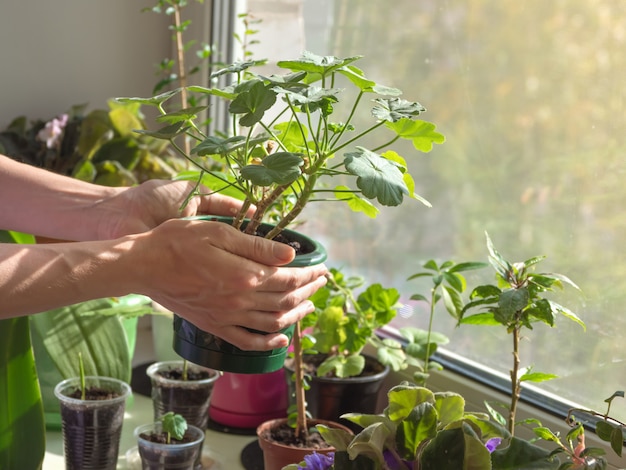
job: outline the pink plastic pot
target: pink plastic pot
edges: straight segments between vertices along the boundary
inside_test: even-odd
[[[263,374],[239,374],[225,372],[215,383],[209,407],[209,416],[211,421],[229,427],[254,429],[264,421],[286,417],[288,405],[288,389],[285,373],[282,369],[274,372]]]

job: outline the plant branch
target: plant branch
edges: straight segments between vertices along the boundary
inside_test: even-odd
[[[518,377],[519,373],[520,359],[519,354],[520,332],[520,326],[515,326],[512,333],[513,339],[513,367],[510,372],[511,384],[511,403],[509,412],[508,429],[512,436],[514,436],[515,419],[516,415],[517,407],[521,392],[521,383]]]
[[[296,437],[306,437],[308,433],[306,414],[306,406],[304,384],[304,375],[302,355],[301,334],[301,327],[300,322],[296,322],[293,338],[295,372],[295,381],[297,416],[295,432]]]

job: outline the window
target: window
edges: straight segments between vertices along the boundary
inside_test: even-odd
[[[423,119],[436,123],[448,141],[428,154],[418,154],[409,160],[419,173],[417,192],[433,203],[431,210],[413,201],[382,213],[376,222],[329,204],[314,207],[305,215],[307,232],[314,234],[328,246],[331,266],[344,266],[347,271],[401,290],[406,298],[429,287],[406,281],[428,258],[487,261],[485,230],[505,258],[518,262],[536,255],[548,255],[537,269],[565,274],[581,287],[583,295],[568,287],[554,299],[576,311],[587,325],[587,331],[561,317],[553,330],[542,324],[526,335],[522,348],[522,365],[534,365],[535,370],[558,374],[561,378],[540,384],[543,389],[586,406],[602,409],[604,399],[625,386],[626,366],[623,344],[626,296],[626,225],[623,213],[625,164],[626,90],[623,79],[626,68],[626,5],[612,0],[591,0],[504,2],[497,0],[367,0],[305,0],[302,8],[306,37],[305,48],[316,53],[340,56],[365,55],[362,64],[376,81],[405,90],[405,98],[422,103],[428,110]],[[510,340],[502,328],[465,326],[457,330],[454,320],[441,310],[437,316],[436,329],[450,336],[449,350],[501,372],[510,370]],[[427,320],[426,310],[417,305],[412,316],[397,320],[425,328]],[[468,276],[471,285],[493,280],[490,270]],[[617,405],[614,410],[617,417],[626,418],[626,407]],[[266,2],[248,1],[250,13]],[[407,145],[406,157],[413,152]]]

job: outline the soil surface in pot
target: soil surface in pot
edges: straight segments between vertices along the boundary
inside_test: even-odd
[[[87,387],[85,390],[85,400],[108,400],[113,399],[119,396],[119,393],[109,390],[96,387]],[[71,393],[67,394],[68,397],[75,399],[82,399],[81,389],[77,388]]]
[[[168,444],[167,439],[167,433],[163,432],[158,433],[156,432],[149,433],[141,433],[140,436],[143,439],[154,443],[163,444]],[[195,440],[193,436],[186,432],[182,439],[178,440],[177,439],[171,438],[170,444],[174,445],[176,444],[187,443],[191,442]]]
[[[295,435],[295,429],[288,425],[288,422],[264,431],[263,438],[267,440],[279,443],[287,446],[300,448],[323,449],[331,447],[314,428],[310,430],[306,438],[302,438]]]
[[[328,356],[324,354],[308,354],[303,356],[304,368],[304,372],[310,376],[317,377],[317,370],[320,365]],[[386,368],[376,360],[365,355],[365,365],[363,371],[356,377],[363,377],[372,376],[381,373]],[[284,364],[288,369],[293,370],[294,368],[292,359],[287,359]],[[322,377],[332,378],[336,378],[336,374],[329,373]]]
[[[183,380],[183,370],[180,368],[173,368],[165,370],[159,371],[156,373],[165,379],[181,381]],[[211,375],[210,373],[204,370],[187,370],[187,380],[191,381],[195,381],[208,379]]]

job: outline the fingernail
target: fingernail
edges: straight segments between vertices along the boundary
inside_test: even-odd
[[[287,245],[283,243],[278,242],[274,242],[273,253],[276,258],[282,262],[286,263],[290,262],[294,259],[295,255],[295,250]]]
[[[275,349],[286,347],[289,345],[289,338],[285,335],[281,334],[275,338],[271,341],[271,346],[274,350]]]

